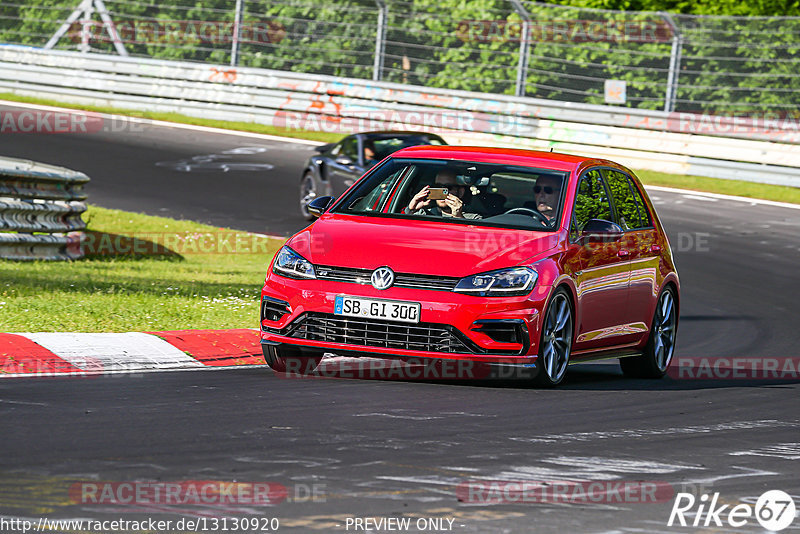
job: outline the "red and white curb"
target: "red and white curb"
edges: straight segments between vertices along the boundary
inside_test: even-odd
[[[231,330],[189,330],[156,332],[98,333],[0,333],[0,377],[60,376],[134,372],[182,370],[249,365],[265,365],[257,329],[235,329]]]

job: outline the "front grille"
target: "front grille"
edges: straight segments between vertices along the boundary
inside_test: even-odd
[[[447,291],[452,291],[457,285],[459,278],[405,273],[395,273],[395,280],[393,287]],[[373,270],[364,269],[324,266],[315,266],[316,275],[318,279],[366,285],[371,284],[370,280]]]
[[[454,328],[449,325],[430,323],[404,324],[372,319],[339,316],[322,313],[306,313],[291,324],[286,335],[295,338],[371,347],[449,353],[472,353],[476,352],[458,337]]]

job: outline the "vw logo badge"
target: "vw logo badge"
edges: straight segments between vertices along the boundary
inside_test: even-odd
[[[372,272],[371,279],[371,283],[375,289],[384,290],[392,286],[394,282],[394,272],[388,267],[379,267]]]

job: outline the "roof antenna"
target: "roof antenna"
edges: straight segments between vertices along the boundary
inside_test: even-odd
[[[550,152],[552,153],[553,152],[553,148],[551,145]]]

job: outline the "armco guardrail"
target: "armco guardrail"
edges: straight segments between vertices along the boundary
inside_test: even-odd
[[[83,254],[80,245],[80,234],[66,234],[86,228],[81,216],[86,209],[83,186],[90,180],[85,174],[64,168],[12,158],[0,158],[0,258],[19,260],[64,260],[80,258]]]
[[[449,142],[549,149],[615,159],[631,167],[674,173],[800,186],[800,130],[793,119],[764,120],[660,112],[427,88],[397,84],[265,70],[6,46],[0,48],[0,90],[73,102],[107,105],[137,110],[167,111],[223,120],[253,122],[303,129],[344,132],[383,128],[426,129],[443,133]]]

